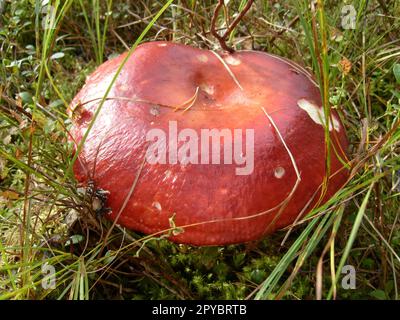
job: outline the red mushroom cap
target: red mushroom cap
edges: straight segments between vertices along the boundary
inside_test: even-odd
[[[308,73],[295,63],[280,57],[257,51],[239,51],[232,54],[222,54],[168,42],[150,42],[139,46],[127,61],[112,88],[85,142],[74,168],[77,179],[85,183],[92,179],[97,187],[110,192],[106,206],[113,209],[109,217],[126,227],[149,234],[157,233],[175,226],[184,229],[171,235],[170,239],[176,242],[198,245],[219,245],[252,241],[290,224],[301,215],[310,211],[319,200],[326,171],[325,138],[325,119],[318,87]],[[71,103],[70,112],[74,114],[74,124],[71,132],[76,142],[80,142],[107,88],[126,53],[101,65],[88,79],[85,85]],[[331,141],[331,176],[326,194],[322,197],[324,202],[346,182],[348,172],[338,158],[344,158],[347,145],[345,130],[336,112],[332,110],[329,125]],[[204,129],[215,129],[214,133],[223,135],[219,146],[201,135]],[[206,139],[212,148],[208,164],[201,160]],[[180,149],[188,140],[199,143],[199,147],[187,153]],[[165,132],[165,139],[149,141],[149,132],[155,133]],[[192,155],[191,162],[180,161],[181,154]],[[220,162],[213,163],[212,154],[220,151]],[[231,163],[224,158],[225,152],[235,154]],[[149,152],[149,146],[160,148],[154,153]],[[166,163],[153,163],[165,157]],[[255,157],[251,166],[251,153]],[[255,139],[251,145],[251,134]]]

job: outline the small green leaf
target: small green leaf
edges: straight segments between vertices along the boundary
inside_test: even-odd
[[[400,84],[400,64],[396,63],[397,64],[394,64],[393,68],[393,72],[395,77],[398,84]]]
[[[72,244],[77,244],[85,239],[84,238],[82,235],[73,235],[65,242],[65,246],[70,246]]]
[[[105,257],[106,258],[105,261],[106,264],[110,264],[115,258],[116,257],[114,252],[110,250],[106,252]]]
[[[20,92],[19,95],[21,99],[24,103],[31,103],[33,102],[32,97],[32,95],[28,92]]]
[[[62,52],[56,52],[58,53],[54,53],[50,58],[51,60],[60,59],[64,57],[66,55]]]
[[[380,289],[376,290],[375,290],[370,293],[370,297],[371,296],[376,299],[380,300],[384,300],[387,299],[385,292],[382,290],[378,290]]]
[[[367,259],[363,259],[361,263],[362,263],[362,265],[366,268],[371,269],[373,268],[375,263],[374,264],[374,260],[370,258],[365,258]]]

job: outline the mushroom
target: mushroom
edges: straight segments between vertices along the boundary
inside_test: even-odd
[[[138,46],[123,67],[85,141],[74,167],[75,177],[82,183],[93,181],[96,187],[109,192],[106,205],[112,210],[107,217],[128,228],[148,234],[160,234],[165,231],[171,241],[196,245],[223,245],[251,241],[289,225],[315,207],[327,201],[346,182],[349,173],[345,165],[347,142],[345,130],[336,111],[331,111],[328,121],[323,109],[319,89],[312,76],[304,69],[290,60],[262,52],[244,50],[231,53],[220,53],[169,42],[149,42]],[[100,65],[73,100],[69,111],[73,120],[72,135],[76,144],[80,143],[107,88],[127,53]],[[326,172],[325,136],[328,132],[330,136],[330,173]],[[323,178],[329,174],[327,189]]]

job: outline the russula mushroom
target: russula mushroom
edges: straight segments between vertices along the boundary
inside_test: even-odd
[[[112,209],[108,217],[123,226],[148,234],[157,233],[176,227],[168,236],[172,241],[196,245],[218,245],[238,243],[259,239],[266,234],[288,225],[317,205],[325,202],[344,184],[349,173],[342,163],[346,157],[347,142],[345,130],[336,111],[332,110],[329,121],[324,117],[319,88],[309,73],[295,63],[280,57],[257,51],[239,51],[232,53],[218,53],[169,42],[150,42],[139,45],[123,67],[85,141],[74,167],[76,178],[83,183],[93,181],[96,187],[109,192],[106,206]],[[80,143],[105,92],[126,53],[99,66],[72,102],[69,111],[74,120],[71,132],[76,144]],[[327,189],[323,188],[326,169],[325,132],[330,134],[330,176]]]

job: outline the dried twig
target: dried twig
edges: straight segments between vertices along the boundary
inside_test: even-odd
[[[230,47],[226,44],[226,40],[240,21],[250,8],[254,1],[255,0],[248,0],[248,1],[246,5],[234,20],[227,28],[223,35],[221,37],[217,31],[216,26],[216,22],[221,8],[224,4],[224,0],[219,0],[219,1],[214,11],[213,16],[211,22],[211,29],[210,31],[213,36],[218,40],[220,44],[222,49],[230,53],[234,53],[234,49]]]

